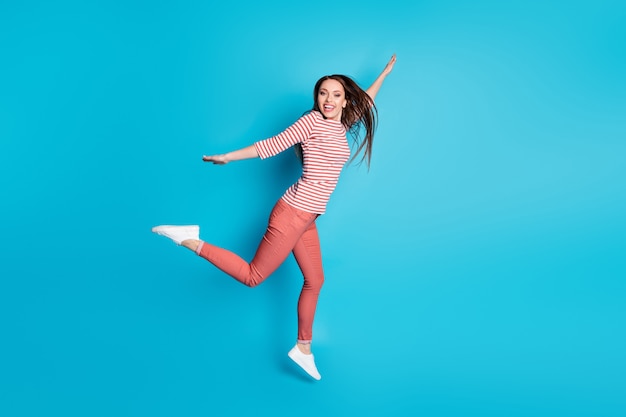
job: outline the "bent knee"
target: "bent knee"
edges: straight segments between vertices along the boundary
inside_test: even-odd
[[[242,281],[244,285],[245,285],[251,288],[255,287],[261,284],[265,279],[266,278],[255,274],[250,274],[245,281]]]
[[[262,282],[253,279],[249,279],[249,280],[243,282],[243,284],[251,288],[253,288],[259,285]]]

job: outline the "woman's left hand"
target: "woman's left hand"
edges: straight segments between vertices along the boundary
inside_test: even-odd
[[[396,54],[393,54],[391,58],[386,65],[383,71],[383,73],[385,76],[389,74],[392,71],[396,61]]]

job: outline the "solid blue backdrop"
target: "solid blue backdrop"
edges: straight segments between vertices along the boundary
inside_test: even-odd
[[[626,7],[619,1],[532,2],[454,1],[296,3],[275,1],[246,4],[148,1],[26,1],[0,5],[0,182],[3,245],[0,266],[0,414],[4,416],[184,416],[265,414],[275,416],[363,415],[490,416],[623,416],[625,408],[626,232],[626,84]],[[314,329],[314,350],[323,379],[317,383],[302,375],[286,357],[297,336],[295,307],[302,278],[292,258],[259,288],[245,288],[198,257],[149,232],[156,223],[200,224],[202,238],[251,257],[273,204],[299,174],[299,164],[291,150],[269,160],[244,161],[220,167],[201,163],[202,155],[233,150],[278,133],[311,108],[313,83],[323,74],[345,73],[367,88],[394,52],[399,60],[377,98],[380,117],[371,169],[354,164],[346,168],[326,214],[318,219],[326,276]]]

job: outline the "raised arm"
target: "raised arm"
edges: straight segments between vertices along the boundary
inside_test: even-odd
[[[370,98],[374,101],[377,94],[385,79],[389,73],[391,73],[396,61],[396,55],[394,54],[388,62],[385,67],[381,73],[372,84],[366,91]]]
[[[208,156],[203,156],[202,160],[205,162],[210,162],[221,165],[234,161],[248,159],[256,158],[259,156],[257,151],[254,145],[249,145],[251,146],[234,151],[223,154]]]

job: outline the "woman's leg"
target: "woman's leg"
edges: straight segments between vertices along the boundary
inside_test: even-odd
[[[304,283],[298,304],[298,343],[287,353],[290,358],[316,380],[322,379],[311,352],[312,325],[319,293],[324,280],[322,267],[320,246],[315,221],[318,215],[304,212],[294,208],[279,200],[271,214],[268,227],[253,259],[249,264],[237,255],[231,252],[207,243],[193,239],[182,241],[182,245],[193,250],[220,269],[246,285],[251,286],[257,285],[270,275],[286,258],[292,250],[304,277]]]
[[[196,253],[210,262],[224,272],[246,285],[252,287],[260,284],[283,263],[304,232],[315,219],[316,215],[303,212],[292,207],[280,199],[272,211],[267,229],[260,243],[253,260],[249,263],[231,251],[203,242],[196,246]],[[193,246],[192,242],[181,242],[187,247]]]
[[[298,303],[298,347],[305,353],[310,353],[310,345],[312,338],[312,327],[319,294],[324,281],[324,276],[319,238],[315,222],[312,223],[302,235],[295,245],[293,251],[294,256],[302,272],[304,278],[304,282]]]

